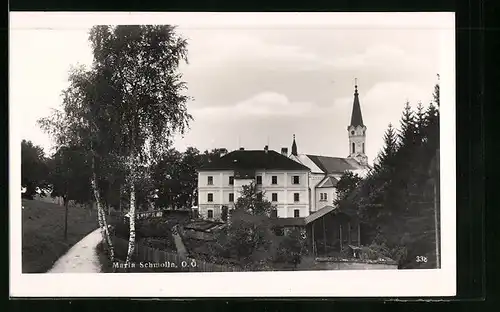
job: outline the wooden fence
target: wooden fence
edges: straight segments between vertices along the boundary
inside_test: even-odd
[[[135,261],[143,264],[147,263],[150,265],[158,265],[158,268],[170,268],[170,271],[208,272],[229,272],[242,271],[240,268],[226,265],[215,264],[189,257],[183,257],[176,253],[161,250],[140,244],[136,244],[135,251]],[[127,255],[128,241],[124,239],[114,236],[113,240],[116,254],[118,258],[122,258]],[[174,267],[180,270],[173,270]]]

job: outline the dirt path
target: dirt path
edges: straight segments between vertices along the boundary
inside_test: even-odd
[[[102,240],[100,229],[96,229],[73,246],[67,253],[57,260],[52,269],[46,273],[97,273],[101,272],[100,264],[96,252],[96,247]]]

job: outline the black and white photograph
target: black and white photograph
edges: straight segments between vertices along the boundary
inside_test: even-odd
[[[11,295],[80,297],[85,296],[181,297],[218,296],[442,296],[455,294],[455,54],[454,13],[23,13],[10,13],[9,80],[11,187],[10,216],[10,257]]]

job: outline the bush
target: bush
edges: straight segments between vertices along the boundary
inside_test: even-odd
[[[374,240],[370,245],[366,247],[362,247],[360,255],[361,259],[367,260],[390,259],[396,261],[400,265],[406,260],[407,256],[407,248],[402,246],[393,245],[388,245],[385,239],[381,235],[377,235]]]
[[[172,234],[172,223],[157,219],[151,220],[141,220],[136,223],[136,238],[138,239],[152,237],[170,237]],[[114,230],[116,236],[121,238],[128,239],[129,237],[129,224],[121,222],[114,225],[115,229]]]

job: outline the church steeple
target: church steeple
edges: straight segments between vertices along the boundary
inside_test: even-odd
[[[355,81],[355,88],[353,106],[350,125],[347,128],[348,132],[349,144],[349,157],[354,159],[363,165],[367,165],[368,159],[365,153],[366,129],[367,129],[363,122],[360,105],[358,92],[357,79]]]
[[[359,99],[359,96],[357,86],[357,78],[356,81],[354,96],[353,106],[350,126],[364,126],[362,116]]]
[[[298,154],[297,149],[297,145],[295,139],[295,134],[293,134],[293,139],[292,148],[292,152],[291,150],[292,155],[297,156]]]

